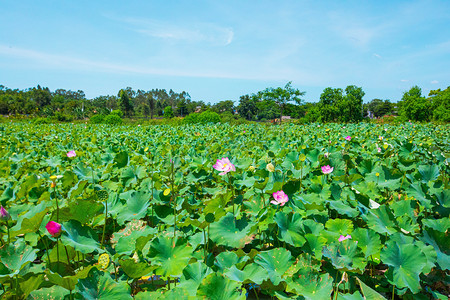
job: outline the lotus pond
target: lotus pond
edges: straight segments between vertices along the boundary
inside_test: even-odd
[[[447,299],[449,294],[450,242],[449,236],[450,218],[450,126],[407,124],[396,126],[364,124],[290,125],[274,126],[252,125],[132,126],[114,127],[66,124],[37,126],[19,124],[0,124],[0,241],[0,295],[6,299],[350,299]]]

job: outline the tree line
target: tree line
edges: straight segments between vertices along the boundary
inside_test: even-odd
[[[190,114],[208,110],[230,118],[240,118],[250,121],[261,121],[279,119],[286,116],[306,122],[358,122],[367,117],[378,118],[388,115],[398,116],[402,120],[450,122],[450,86],[443,90],[432,90],[426,98],[419,87],[415,86],[404,92],[401,100],[397,102],[392,102],[388,99],[374,99],[367,103],[362,103],[365,93],[361,87],[350,85],[344,89],[327,87],[322,91],[318,103],[306,102],[303,98],[306,93],[292,87],[289,81],[284,87],[270,88],[251,94],[241,96],[237,104],[231,100],[226,100],[213,104],[202,101],[193,101],[187,91],[175,92],[171,89],[134,90],[130,87],[120,89],[117,95],[100,96],[92,99],[87,99],[83,90],[74,91],[62,89],[58,89],[52,92],[48,88],[39,86],[23,90],[13,89],[0,85],[0,115],[24,115],[46,117],[57,117],[60,121],[66,118],[83,119],[89,118],[95,115],[107,115],[116,110],[120,110],[123,115],[128,118],[139,117],[149,118],[162,117],[184,117]]]

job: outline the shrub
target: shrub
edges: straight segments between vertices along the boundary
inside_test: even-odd
[[[184,118],[182,123],[185,124],[193,124],[198,123],[198,119],[199,113],[192,113],[190,114]]]
[[[51,119],[47,118],[40,117],[36,118],[35,118],[30,122],[35,125],[46,124],[50,124],[52,123]]]
[[[221,122],[221,118],[220,117],[216,112],[208,111],[204,111],[198,115],[198,123],[206,124],[209,123],[216,123]]]
[[[174,116],[173,110],[171,106],[168,106],[164,108],[164,118],[169,119],[169,118],[173,118]]]
[[[120,117],[121,118],[122,118],[124,114],[122,110],[118,109],[116,110],[111,111],[110,115],[116,115]]]
[[[100,114],[96,114],[91,117],[89,121],[90,121],[90,123],[94,124],[98,124],[102,123],[105,117],[104,115]]]
[[[122,124],[123,121],[121,117],[115,114],[110,114],[104,118],[103,123],[111,125],[118,125]]]
[[[53,117],[56,121],[61,122],[69,122],[73,121],[73,116],[65,114],[59,111],[57,111],[54,115]]]

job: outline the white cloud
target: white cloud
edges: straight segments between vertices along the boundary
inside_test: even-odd
[[[433,84],[437,84],[440,82],[436,80],[434,80],[429,83]]]
[[[376,53],[375,53],[372,55],[380,59],[382,58],[381,55],[380,55]]]
[[[131,27],[129,29],[144,35],[157,38],[172,40],[198,43],[202,42],[216,46],[224,46],[228,45],[233,41],[234,33],[233,29],[229,27],[224,27],[211,23],[198,22],[196,23],[186,23],[178,25],[169,22],[152,19],[146,19],[128,17],[124,18],[110,18],[126,24]]]
[[[406,79],[402,79],[399,81],[404,82],[408,82],[410,81]]]
[[[138,75],[153,75],[206,78],[242,79],[247,80],[293,80],[305,82],[315,77],[310,74],[297,70],[287,69],[278,69],[274,72],[269,72],[259,69],[242,72],[242,70],[237,71],[233,68],[229,69],[212,69],[208,67],[195,69],[189,67],[169,68],[171,67],[160,68],[156,68],[149,65],[130,65],[119,63],[100,62],[96,60],[41,52],[33,50],[8,46],[0,44],[0,55],[5,57],[17,66],[36,67],[43,69],[55,69],[59,71],[80,71],[102,73],[131,74]]]

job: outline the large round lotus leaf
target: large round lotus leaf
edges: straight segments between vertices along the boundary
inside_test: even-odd
[[[395,285],[399,288],[403,288],[408,287],[413,293],[417,293],[420,289],[420,281],[419,276],[423,269],[427,263],[427,258],[418,247],[412,244],[400,244],[390,241],[383,250],[380,257],[384,264],[388,265],[389,269],[387,273],[387,277],[391,284]]]
[[[73,220],[63,223],[63,232],[61,236],[61,240],[64,244],[69,245],[77,251],[87,254],[96,251],[100,250],[98,242],[97,243],[98,238],[91,228],[87,226],[83,226],[79,221]]]
[[[34,249],[26,244],[22,239],[18,239],[15,243],[11,243],[7,245],[0,249],[0,278],[7,276],[12,277],[20,272],[23,266],[30,262],[34,261],[36,258],[37,249]]]
[[[79,280],[77,286],[77,291],[85,300],[104,299],[113,300],[132,299],[130,292],[130,286],[126,282],[122,281],[117,282],[107,273],[102,272],[96,269],[92,269],[89,273],[88,277]]]
[[[245,289],[239,290],[241,288],[241,284],[237,282],[231,280],[227,278],[222,275],[216,273],[212,273],[205,278],[203,280],[197,291],[197,296],[198,296],[204,299],[215,300],[227,300],[231,299],[242,300],[246,299]]]
[[[35,290],[30,293],[30,298],[34,300],[48,300],[50,295],[54,299],[65,299],[66,296],[69,295],[69,291],[66,289],[60,286],[54,285],[54,286],[47,288],[42,288],[38,290]]]
[[[144,262],[135,262],[134,259],[126,259],[124,260],[120,260],[119,263],[123,271],[130,277],[134,279],[139,278],[143,276],[149,275],[156,267]]]
[[[300,214],[295,213],[291,214],[286,214],[282,212],[278,212],[275,216],[274,220],[278,224],[279,230],[280,240],[285,242],[295,247],[301,247],[306,241],[304,237],[304,233],[302,229],[302,218]]]
[[[156,238],[151,242],[148,256],[152,264],[158,265],[157,274],[165,276],[180,276],[184,267],[186,266],[190,259],[193,251],[193,249],[188,245],[186,240],[179,238],[180,239],[175,239],[163,236]]]
[[[351,235],[353,240],[358,241],[358,246],[363,252],[366,258],[373,255],[378,257],[382,247],[379,235],[375,232],[369,229],[361,228],[357,228]]]
[[[147,209],[150,203],[149,201],[150,197],[148,193],[143,191],[138,192],[130,190],[130,191],[120,194],[121,198],[126,200],[127,204],[119,213],[117,217],[117,221],[119,224],[123,224],[127,221],[130,221],[134,219],[140,219],[144,217],[147,213]]]
[[[73,276],[65,276],[63,277],[56,273],[49,271],[46,272],[46,275],[50,282],[51,282],[65,288],[65,289],[70,290],[74,290],[77,283],[79,279],[86,278],[88,275],[90,271],[95,266],[91,265],[77,272],[77,274]]]
[[[278,285],[283,279],[282,277],[292,264],[292,256],[289,250],[281,248],[275,248],[270,250],[262,252],[255,257],[254,261],[268,272],[270,279],[274,285]]]
[[[250,230],[253,224],[251,223],[247,223],[246,219],[235,220],[234,216],[229,212],[227,215],[223,217],[217,222],[210,224],[210,236],[211,240],[218,244],[235,248],[239,248],[244,246],[247,243],[251,242]]]
[[[331,262],[336,269],[343,271],[351,271],[355,272],[359,271],[362,272],[366,266],[367,262],[364,258],[364,256],[361,251],[357,247],[357,242],[350,240],[345,240],[341,242],[334,243],[328,246],[323,248],[323,255],[331,260]]]
[[[224,271],[226,269],[238,264],[242,265],[243,264],[247,261],[249,257],[244,255],[245,256],[238,257],[237,253],[231,252],[222,252],[216,256],[214,264],[218,267],[220,271]]]
[[[190,296],[196,296],[197,290],[201,283],[204,278],[208,275],[213,272],[210,268],[203,263],[198,261],[192,264],[187,265],[183,270],[183,274],[180,280],[180,284],[177,286],[184,288],[188,292]]]
[[[286,290],[289,292],[295,292],[296,294],[304,296],[304,298],[308,300],[325,299],[329,299],[331,295],[333,288],[333,278],[327,274],[324,274],[319,276],[313,272],[308,273],[300,276],[295,276],[287,280],[287,286]]]

